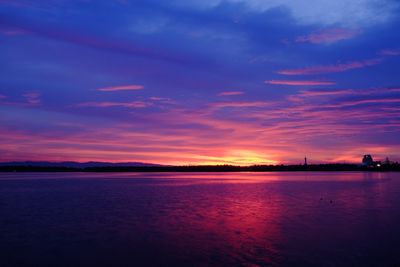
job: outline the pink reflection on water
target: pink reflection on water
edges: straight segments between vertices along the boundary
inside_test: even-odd
[[[83,260],[91,265],[158,266],[341,266],[364,266],[371,262],[376,266],[382,261],[382,266],[393,266],[396,261],[397,250],[393,244],[397,243],[399,188],[398,173],[316,172],[281,172],[277,173],[34,173],[0,174],[0,196],[2,213],[14,223],[2,223],[7,242],[0,245],[8,259],[19,259],[22,251],[26,259],[47,260],[52,263],[65,260],[79,262]],[[38,249],[51,251],[49,258],[37,259]],[[32,238],[32,246],[27,248],[20,237]],[[3,244],[10,244],[19,249],[13,250]]]

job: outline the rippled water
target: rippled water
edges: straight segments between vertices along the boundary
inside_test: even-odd
[[[297,172],[293,173],[78,173],[28,173],[0,174],[0,266],[400,266],[400,173],[334,173]]]

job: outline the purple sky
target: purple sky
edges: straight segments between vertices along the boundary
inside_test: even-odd
[[[132,161],[173,164],[209,164],[300,163],[306,154],[310,162],[359,162],[363,154],[372,154],[377,159],[400,160],[400,4],[394,0],[193,0],[148,0],[144,1],[122,0],[96,1],[51,0],[0,0],[0,160],[5,161],[23,160]]]

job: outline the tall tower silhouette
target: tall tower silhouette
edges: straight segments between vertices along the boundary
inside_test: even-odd
[[[307,163],[307,157],[305,157],[304,160],[304,166],[305,166],[309,165]]]

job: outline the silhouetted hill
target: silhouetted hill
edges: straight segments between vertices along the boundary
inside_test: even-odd
[[[26,161],[22,162],[0,162],[0,167],[9,166],[13,166],[36,167],[55,167],[72,168],[76,168],[80,169],[89,168],[112,167],[123,167],[154,166],[162,166],[156,164],[137,162],[114,163],[106,162],[93,162],[95,161],[87,162],[75,162],[71,161],[59,162],[37,161]]]

